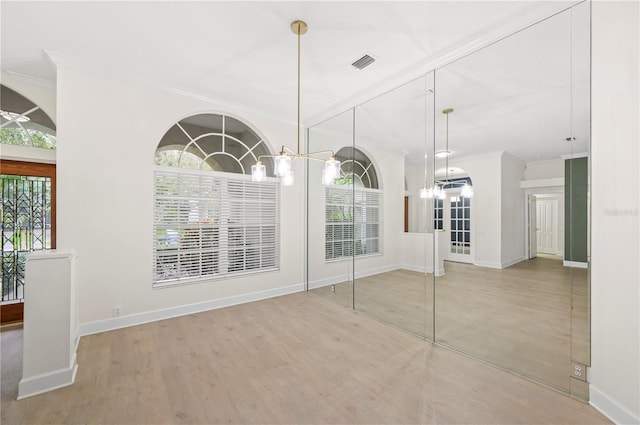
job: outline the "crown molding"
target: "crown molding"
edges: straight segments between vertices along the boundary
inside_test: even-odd
[[[37,77],[30,75],[10,70],[3,70],[7,75],[17,82],[23,83],[51,90],[56,90],[56,81],[49,80],[44,78]]]
[[[588,152],[579,152],[581,153],[575,153],[562,155],[559,157],[565,160],[570,159],[582,158],[587,157],[589,156]]]

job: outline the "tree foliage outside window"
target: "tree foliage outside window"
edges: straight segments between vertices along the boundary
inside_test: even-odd
[[[188,152],[183,152],[179,150],[160,150],[156,152],[155,159],[156,165],[191,169],[200,169],[209,171],[213,171],[212,167],[206,162],[199,157]]]
[[[32,146],[37,148],[52,149],[56,149],[56,137],[54,136],[37,130],[29,129],[24,130],[20,128],[0,128],[0,143],[9,145]]]

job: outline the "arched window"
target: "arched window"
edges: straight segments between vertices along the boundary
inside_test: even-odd
[[[4,85],[0,85],[0,143],[5,144],[18,145],[49,149],[56,149],[56,139],[55,135],[56,127],[52,120],[48,116],[41,108],[26,98]]]
[[[197,279],[207,279],[254,272],[277,270],[279,266],[279,183],[272,177],[263,182],[251,182],[250,169],[259,155],[270,153],[264,140],[248,126],[235,118],[214,114],[200,114],[182,120],[170,128],[160,141],[155,154],[154,267],[154,285],[174,284]],[[266,166],[272,168],[272,163],[266,162]]]
[[[336,157],[341,163],[341,177],[335,181],[334,185],[325,187],[325,260],[330,261],[356,256],[373,255],[382,253],[382,192],[379,188],[378,176],[371,160],[361,151],[352,147],[343,147],[336,153]]]
[[[375,168],[370,160],[363,152],[356,148],[350,147],[344,147],[336,152],[336,158],[341,162],[341,180],[336,184],[348,184],[355,183],[356,187],[368,188],[373,189],[378,189],[378,180]]]

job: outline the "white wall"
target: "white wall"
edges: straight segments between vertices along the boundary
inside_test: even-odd
[[[518,159],[504,152],[502,156],[501,177],[501,212],[501,267],[507,267],[525,259],[524,210],[524,191],[519,187],[524,174],[524,164]]]
[[[533,180],[555,178],[564,178],[564,159],[560,158],[555,158],[549,160],[528,162],[525,167],[524,172],[524,180]]]
[[[497,268],[501,267],[501,201],[502,194],[500,189],[501,181],[502,152],[497,152],[460,161],[450,161],[451,167],[460,167],[470,176],[473,185],[474,195],[471,201],[471,227],[472,231],[471,238],[475,239],[475,257],[474,264],[482,266]]]
[[[425,200],[420,198],[420,190],[424,187],[425,181],[425,173],[424,166],[417,166],[409,164],[405,161],[404,170],[405,168],[405,176],[407,184],[407,190],[404,195],[409,196],[409,232],[414,233],[422,233],[426,231],[427,224],[425,219],[426,213],[425,209],[427,204]]]
[[[58,248],[65,250],[76,249],[78,254],[79,322],[83,324],[112,318],[114,305],[121,305],[123,315],[134,315],[210,301],[287,288],[291,291],[303,289],[303,172],[300,164],[296,164],[297,182],[295,186],[281,188],[281,220],[280,271],[203,282],[195,284],[152,289],[153,162],[155,150],[164,133],[176,122],[185,117],[203,112],[224,113],[236,117],[247,123],[270,142],[290,141],[289,147],[295,148],[295,126],[279,122],[238,109],[209,103],[130,83],[91,76],[65,67],[58,67],[58,156],[57,160]]]
[[[636,2],[592,1],[592,210],[591,241],[592,255],[591,270],[592,316],[592,365],[590,373],[591,403],[618,423],[640,423],[640,285],[639,212],[640,164],[639,99],[640,4]]]

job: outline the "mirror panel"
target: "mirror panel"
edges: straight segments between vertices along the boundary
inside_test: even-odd
[[[583,134],[578,138],[574,122],[588,122],[588,116],[575,109],[572,83],[577,69],[572,60],[572,13],[570,9],[436,71],[436,112],[451,108],[455,111],[436,119],[436,150],[446,149],[447,138],[451,154],[436,164],[436,180],[470,178],[474,196],[467,200],[452,186],[444,202],[445,265],[445,274],[436,280],[436,341],[564,391],[570,392],[572,301],[575,276],[586,277],[585,269],[578,270],[567,259],[576,245],[583,245],[572,228],[576,208],[568,194],[567,177],[576,167],[576,153],[589,146]],[[579,178],[586,178],[586,167]]]
[[[379,176],[377,187],[356,187],[356,203],[363,207],[356,207],[355,234],[363,239],[371,233],[380,231],[379,245],[370,250],[357,250],[355,258],[355,308],[381,320],[422,337],[433,339],[431,266],[433,233],[427,233],[426,202],[418,196],[427,179],[426,159],[432,146],[433,72],[382,95],[356,108],[356,149]],[[373,213],[380,223],[369,224],[371,207],[377,204],[381,207]]]
[[[353,251],[354,247],[353,228],[353,185],[348,185],[346,179],[338,179],[337,185],[325,186],[322,182],[323,162],[308,160],[307,165],[307,278],[308,290],[315,294],[332,300],[349,308],[353,308]],[[343,113],[309,129],[307,135],[307,152],[315,152],[329,150],[349,156],[353,148],[354,110],[351,109]]]
[[[581,244],[584,248],[584,256],[580,260],[585,268],[573,268],[571,312],[571,355],[572,361],[585,365],[591,365],[590,348],[590,239],[589,234],[590,222],[590,142],[590,12],[588,4],[583,3],[571,9],[571,30],[572,48],[571,52],[572,72],[572,129],[575,140],[571,142],[574,155],[586,157],[583,174],[584,183],[582,205],[572,205],[573,209],[582,210],[585,221],[581,229],[576,230],[583,236],[571,235],[572,239],[576,239],[576,245]],[[584,392],[586,384],[580,384],[580,391]]]

